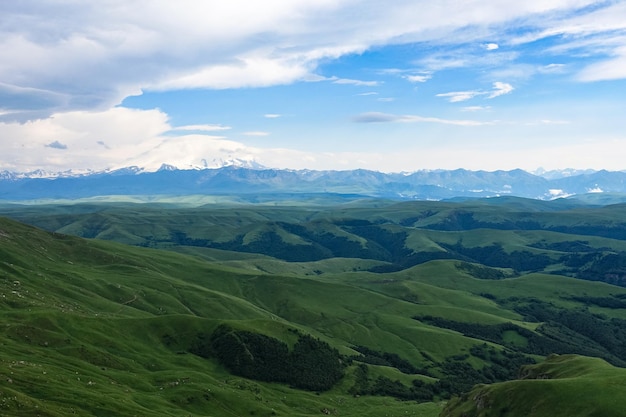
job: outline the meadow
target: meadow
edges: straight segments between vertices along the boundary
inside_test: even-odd
[[[623,408],[619,400],[594,403],[583,409],[563,393],[590,399],[600,390],[608,396],[626,381],[626,331],[625,253],[626,222],[623,205],[607,206],[568,201],[543,202],[523,199],[496,199],[455,202],[331,201],[320,199],[318,203],[270,202],[257,204],[173,199],[148,202],[55,202],[0,205],[0,312],[3,324],[0,334],[0,415],[57,416],[182,415],[205,416],[339,415],[348,416],[409,415],[422,416],[553,415],[613,415]],[[330,373],[338,377],[321,385],[302,383],[284,376],[290,373],[306,373],[309,383]],[[588,414],[556,414],[546,403],[565,411],[574,406]],[[522,408],[529,398],[541,406]],[[285,354],[273,362],[271,351]]]

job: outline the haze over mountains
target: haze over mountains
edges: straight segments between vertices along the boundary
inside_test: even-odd
[[[154,172],[135,166],[115,170],[78,172],[70,171],[53,173],[37,170],[26,173],[0,171],[0,199],[19,200],[50,198],[81,198],[102,195],[147,195],[240,194],[315,193],[349,194],[383,198],[403,199],[438,200],[459,197],[477,197],[514,196],[545,200],[589,193],[626,193],[626,171],[595,171],[587,170],[539,171],[534,174],[519,169],[507,171],[435,170],[422,170],[409,173],[385,173],[361,169],[341,171],[329,170],[286,170],[265,168],[249,161],[237,160],[217,161],[219,167],[210,169],[211,164],[191,169],[179,169],[175,166],[164,164]]]

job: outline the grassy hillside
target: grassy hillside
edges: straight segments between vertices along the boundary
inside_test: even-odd
[[[615,417],[622,416],[626,407],[626,399],[623,394],[626,387],[626,370],[613,367],[599,359],[568,355],[551,357],[543,363],[524,368],[521,380],[512,381],[486,386],[479,386],[461,397],[451,401],[442,413],[441,417],[483,417],[492,416],[521,417],[585,417],[592,416]]]
[[[348,393],[352,369],[333,390],[322,394],[292,389],[287,385],[255,381],[233,376],[215,360],[191,353],[190,349],[199,335],[212,333],[222,323],[294,342],[293,330],[311,333],[346,352],[355,353],[345,341],[331,339],[305,325],[316,303],[294,297],[291,303],[277,302],[272,307],[266,299],[281,278],[251,275],[173,253],[138,248],[47,233],[3,219],[0,223],[0,272],[2,329],[0,333],[1,362],[0,414],[29,416],[182,415],[208,416],[259,415],[318,415],[327,409],[346,415],[376,415],[382,406],[399,414],[436,415],[441,407],[435,404],[419,405],[400,403],[385,397],[354,397]],[[302,293],[321,285],[302,281]],[[401,375],[396,370],[386,375]],[[292,322],[286,318],[300,318]]]
[[[619,271],[624,241],[597,233],[584,235],[533,228],[465,228],[456,231],[415,225],[430,218],[448,219],[460,203],[347,204],[327,207],[218,206],[187,208],[169,205],[104,204],[3,209],[55,232],[48,232],[0,217],[0,313],[5,324],[0,331],[0,414],[15,415],[192,415],[196,416],[273,415],[438,415],[448,397],[467,392],[476,384],[490,384],[517,378],[519,368],[554,353],[593,356],[618,366],[626,366],[626,288],[555,274],[597,268],[596,274]],[[550,217],[574,227],[566,212],[581,209],[515,199],[493,203],[474,202],[462,208],[495,223],[522,210]],[[302,384],[288,376],[311,371],[299,365],[326,366],[339,378],[326,385]],[[600,207],[581,222],[619,232],[623,213]],[[306,343],[328,356],[308,356]],[[542,268],[524,268],[536,260],[549,260]],[[285,262],[296,253],[311,257]],[[96,239],[72,237],[59,231],[72,233]]]
[[[401,203],[378,201],[314,201],[306,205],[301,201],[292,206],[288,200],[275,204],[239,204],[225,201],[193,206],[188,199],[176,204],[170,201],[148,203],[114,202],[93,202],[68,205],[5,205],[0,212],[19,220],[52,231],[84,237],[111,240],[132,245],[174,250],[215,259],[252,259],[233,257],[230,253],[259,255],[256,268],[275,271],[276,265],[266,261],[273,258],[294,263],[317,262],[339,258],[352,260],[343,270],[369,270],[375,272],[399,271],[437,259],[454,259],[507,269],[512,273],[546,272],[626,286],[626,212],[622,204],[598,206],[570,200],[540,201],[508,197],[458,202],[405,202]],[[329,272],[338,272],[339,263],[333,262]],[[314,267],[309,273],[318,273],[326,269]]]

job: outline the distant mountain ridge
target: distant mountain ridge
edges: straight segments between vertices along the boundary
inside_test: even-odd
[[[49,199],[67,198],[72,199],[106,195],[160,195],[229,194],[317,193],[360,195],[370,197],[399,199],[438,200],[460,197],[479,197],[514,196],[544,200],[590,193],[626,193],[626,171],[577,171],[567,170],[561,173],[554,171],[545,172],[545,176],[530,173],[520,169],[506,171],[438,170],[423,170],[410,173],[385,173],[361,169],[340,171],[296,170],[275,169],[245,166],[234,163],[220,168],[200,168],[183,170],[166,164],[152,173],[136,166],[99,172],[91,171],[67,171],[55,174],[39,170],[28,173],[17,173],[0,170],[0,199],[7,200]]]

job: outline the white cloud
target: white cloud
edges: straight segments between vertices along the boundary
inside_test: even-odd
[[[426,117],[410,115],[400,116],[399,122],[419,122],[436,123],[452,125],[461,126],[481,126],[493,124],[492,122],[486,122],[471,120],[462,120],[446,119],[431,117]]]
[[[248,136],[253,136],[260,137],[269,136],[270,134],[269,132],[261,131],[246,131],[248,132],[243,132],[243,135]]]
[[[355,85],[356,86],[376,86],[380,85],[380,81],[367,81],[351,79],[338,78],[333,81],[331,81],[335,84]]]
[[[232,129],[228,126],[218,125],[204,124],[202,125],[189,125],[179,126],[172,129],[174,131],[220,131]]]
[[[549,64],[538,68],[538,72],[546,74],[549,74],[562,73],[566,67],[565,64],[561,64],[553,63],[554,64]]]
[[[404,78],[413,83],[422,83],[427,81],[432,78],[432,74],[418,74],[416,75],[408,75],[404,76]]]
[[[260,87],[292,83],[308,75],[309,69],[303,62],[291,62],[283,60],[254,56],[252,57],[242,57],[237,59],[232,63],[207,66],[190,71],[186,74],[181,74],[177,77],[154,83],[147,86],[148,89],[157,90],[167,90],[197,88],[208,88],[221,89],[247,87]]]
[[[447,98],[449,102],[455,103],[469,100],[475,97],[485,95],[487,99],[492,99],[510,93],[514,90],[514,87],[510,84],[502,82],[494,82],[493,87],[491,91],[474,90],[443,93],[438,94],[435,96],[440,97]]]
[[[471,99],[479,95],[486,94],[481,91],[456,91],[458,92],[440,93],[435,96],[440,97],[447,98],[451,103],[466,101]]]
[[[489,71],[489,78],[503,78],[519,80],[527,80],[539,74],[542,75],[552,75],[563,74],[568,71],[568,66],[565,64],[559,64],[555,63],[546,65],[540,65],[515,62],[517,63],[508,64]]]
[[[538,30],[511,39],[512,44],[530,43],[542,39],[559,37],[561,41],[547,49],[546,52],[558,54],[573,53],[581,57],[586,57],[587,64],[575,78],[581,81],[596,81],[622,79],[626,79],[626,2],[621,1],[603,3],[598,7],[590,8],[589,12],[571,14],[564,17],[557,15],[550,16],[542,24],[537,26]]]
[[[461,109],[461,111],[468,112],[473,112],[489,110],[492,107],[488,106],[466,106]]]
[[[599,7],[595,7],[584,13],[573,13],[565,15],[557,14],[546,14],[541,22],[536,25],[537,31],[528,31],[511,39],[512,44],[518,44],[531,42],[548,37],[563,36],[565,48],[568,44],[575,45],[582,39],[588,36],[612,37],[614,33],[626,29],[626,22],[623,17],[626,13],[626,4],[622,1],[607,2]],[[576,9],[598,2],[580,2],[585,4],[573,5]]]
[[[157,144],[160,136],[171,130],[165,114],[157,110],[133,110],[125,108],[114,108],[106,111],[96,112],[78,111],[54,114],[51,118],[30,121],[25,123],[11,122],[0,122],[0,137],[11,139],[0,141],[0,162],[5,170],[28,171],[40,168],[53,171],[61,171],[68,168],[81,169],[105,169],[133,155],[146,151]]]
[[[409,71],[405,69],[395,68],[385,68],[387,69],[383,69],[376,71],[380,74],[389,75],[401,75]]]
[[[541,119],[541,123],[545,125],[565,125],[570,124],[570,121],[564,120],[557,120],[547,119],[543,119],[542,121]]]
[[[591,64],[587,66],[577,74],[577,79],[583,81],[604,81],[611,80],[626,79],[626,45],[625,47],[617,49],[614,57]]]
[[[556,199],[557,198],[566,198],[572,195],[571,193],[566,193],[564,190],[560,189],[550,189],[548,190],[550,198]]]
[[[626,79],[626,1],[561,0],[433,1],[397,0],[391,8],[388,3],[371,0],[287,0],[208,2],[181,0],[175,3],[159,0],[101,0],[96,3],[60,0],[0,1],[0,81],[0,161],[2,168],[23,170],[32,167],[104,167],[159,148],[175,153],[175,145],[187,143],[187,151],[220,152],[220,143],[229,151],[268,158],[266,151],[250,148],[219,136],[197,135],[203,133],[227,134],[226,126],[205,124],[172,127],[165,112],[111,108],[130,95],[140,95],[143,91],[206,88],[219,89],[281,85],[301,81],[324,81],[364,87],[362,92],[380,86],[382,81],[370,80],[365,71],[379,75],[375,69],[364,68],[353,78],[324,77],[317,66],[341,57],[397,45],[416,43],[423,60],[389,64],[410,66],[409,70],[388,70],[388,74],[416,83],[427,82],[435,71],[465,67],[482,74],[481,83],[504,80],[463,91],[443,92],[437,96],[457,104],[476,98],[489,99],[511,93],[518,78],[578,71],[573,80],[592,81]],[[486,122],[406,115],[363,114],[363,120],[472,126]],[[546,47],[532,64],[523,61],[514,47],[545,38]],[[284,149],[270,158],[288,154],[300,160],[323,157]],[[488,106],[466,106],[463,111],[483,111]],[[583,167],[588,153],[582,152],[579,162]],[[559,117],[570,118],[570,114],[555,114],[554,125]],[[396,92],[380,90],[383,98]],[[568,54],[578,56],[578,61],[566,59]],[[379,93],[368,91],[359,95],[374,95]],[[435,84],[430,81],[420,92]],[[361,160],[373,160],[362,154]],[[273,130],[272,139],[280,135]],[[366,102],[376,106],[375,99]]]
[[[471,120],[461,120],[447,119],[432,117],[427,117],[416,115],[399,115],[376,112],[370,112],[366,113],[363,113],[354,117],[353,121],[357,123],[386,123],[390,122],[409,123],[432,123],[461,126],[480,126],[493,124],[493,122],[486,122]]]
[[[266,153],[271,154],[272,150],[261,150],[220,136],[186,132],[228,131],[229,127],[221,125],[190,125],[174,128],[169,125],[166,114],[156,110],[137,110],[118,107],[106,111],[96,112],[79,111],[55,114],[47,119],[32,121],[22,124],[16,122],[0,123],[0,137],[9,138],[20,137],[19,141],[0,141],[0,166],[4,169],[22,172],[43,169],[54,172],[63,171],[70,167],[77,170],[96,170],[115,169],[133,165],[145,167],[149,170],[157,170],[164,162],[182,168],[203,166],[203,161],[228,160],[234,157],[246,160],[252,160]],[[243,134],[253,136],[265,136],[270,133],[251,131]]]
[[[354,118],[355,123],[403,123],[418,133],[429,125],[449,125],[461,127],[486,126],[477,130],[463,128],[462,141],[418,140],[414,147],[404,144],[401,150],[394,146],[395,140],[382,133],[388,145],[384,150],[340,151],[305,151],[275,147],[268,143],[268,147],[252,147],[225,137],[181,131],[181,135],[174,135],[166,114],[156,110],[133,110],[125,108],[115,108],[101,112],[71,112],[55,115],[51,118],[23,123],[0,123],[0,137],[9,139],[18,137],[22,140],[0,140],[0,157],[2,169],[25,171],[41,168],[51,171],[61,171],[70,167],[76,169],[105,169],[136,165],[155,170],[165,163],[184,168],[202,166],[207,162],[237,158],[257,162],[266,166],[281,168],[338,169],[365,168],[395,172],[419,169],[453,168],[482,169],[510,169],[518,167],[532,170],[541,165],[549,169],[565,168],[569,166],[599,169],[623,169],[623,162],[626,158],[625,136],[606,139],[593,138],[583,143],[557,143],[551,137],[528,149],[520,140],[512,150],[510,142],[500,144],[483,137],[490,127],[499,123],[473,120],[462,120],[387,113],[364,113]],[[55,143],[62,145],[54,147],[46,146]],[[463,146],[468,140],[473,146]]]
[[[493,91],[489,94],[487,98],[491,99],[497,97],[511,93],[514,89],[514,87],[510,84],[502,82],[494,82],[493,85]]]
[[[536,65],[525,63],[521,63],[517,62],[495,68],[489,71],[489,77],[493,79],[494,78],[502,78],[520,80],[526,80],[531,78],[535,76],[540,72],[539,69],[540,67]]]
[[[536,37],[550,36],[547,27],[559,26],[557,33],[595,33],[624,28],[623,5],[616,4],[575,19],[558,20],[558,16],[569,16],[568,12],[596,3],[590,0],[531,0],[520,2],[513,0],[486,2],[443,0],[435,2],[399,0],[391,7],[382,2],[371,0],[286,0],[210,2],[183,0],[178,2],[103,0],[97,3],[55,0],[43,3],[30,1],[2,2],[0,12],[7,23],[0,28],[0,79],[13,90],[12,101],[3,100],[7,111],[22,110],[26,119],[33,110],[50,113],[78,109],[103,109],[120,102],[123,98],[148,89],[165,90],[187,88],[232,88],[275,85],[313,78],[318,63],[383,45],[422,42],[444,44],[461,41],[481,40],[492,31],[506,28],[509,22],[526,20],[538,28]],[[456,62],[448,59],[438,65],[448,67],[468,65],[466,58]],[[363,81],[361,85],[374,85],[375,81]]]
[[[470,68],[481,69],[484,71],[492,71],[499,68],[514,65],[520,56],[520,52],[515,50],[499,51],[494,50],[487,54],[485,54],[483,49],[478,49],[468,45],[462,40],[457,44],[445,45],[439,48],[435,51],[413,62],[413,64],[424,69],[431,74],[438,71],[452,70],[462,68]]]
[[[264,116],[265,118],[274,119],[282,117],[282,115],[281,114],[271,113],[267,113],[269,114],[264,114]]]

